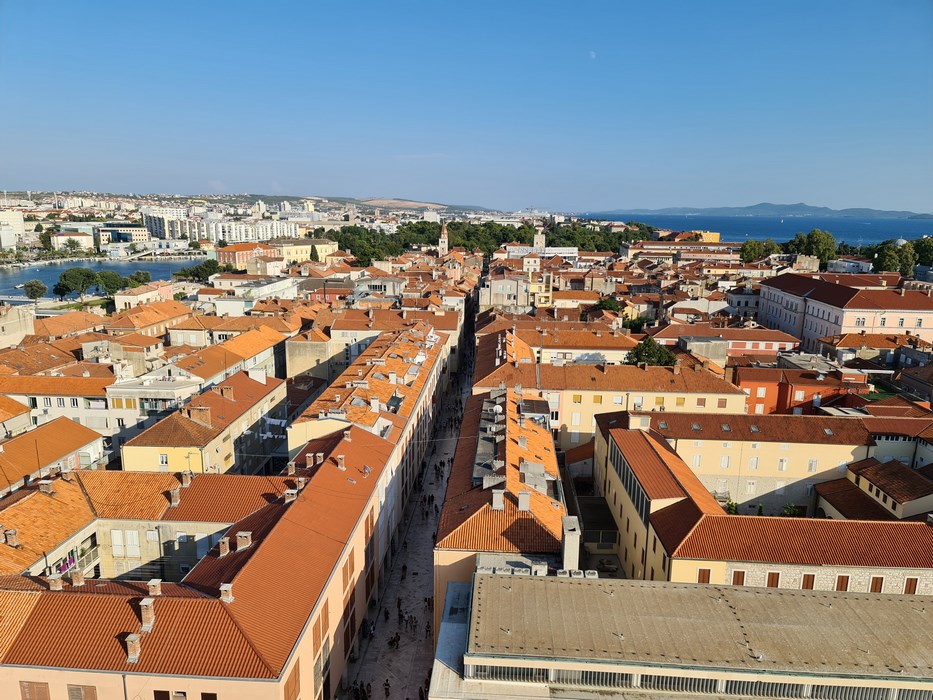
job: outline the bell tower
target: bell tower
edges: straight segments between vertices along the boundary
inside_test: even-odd
[[[447,255],[449,251],[449,245],[447,229],[447,222],[442,222],[438,248],[439,256],[443,257]]]

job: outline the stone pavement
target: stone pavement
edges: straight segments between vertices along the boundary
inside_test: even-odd
[[[432,448],[428,447],[423,492],[416,490],[411,495],[401,538],[406,544],[386,574],[387,582],[378,604],[374,637],[360,638],[360,658],[348,666],[349,683],[371,684],[371,699],[376,700],[388,697],[394,700],[419,700],[419,687],[425,683],[433,663],[433,630],[426,633],[426,626],[433,618],[433,612],[425,606],[425,598],[433,597],[433,539],[438,519],[430,505],[428,519],[422,519],[421,496],[433,495],[439,510],[442,505],[449,471],[446,467],[446,460],[453,457],[459,432],[455,397],[458,392],[462,408],[470,390],[471,362],[458,374],[463,378],[459,392],[455,384],[446,396],[438,398],[444,407],[435,423]],[[404,623],[398,622],[398,603],[400,599],[402,614],[417,617],[417,628],[413,631]],[[441,479],[435,479],[434,466],[443,459],[445,466]],[[400,634],[399,649],[390,648],[388,641],[396,632]],[[387,678],[390,684],[390,692],[387,696],[383,686]],[[353,699],[352,690],[337,696]],[[384,610],[388,610],[389,618],[385,621]],[[402,566],[406,567],[406,576],[402,576]],[[445,421],[449,421],[449,428],[445,430]]]

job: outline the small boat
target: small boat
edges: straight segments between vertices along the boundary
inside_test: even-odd
[[[19,285],[15,285],[16,290],[17,289],[21,289],[24,288],[25,285],[23,284],[17,284]]]

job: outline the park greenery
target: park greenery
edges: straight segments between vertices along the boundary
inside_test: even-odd
[[[223,272],[231,272],[235,270],[231,265],[221,265],[214,259],[208,259],[197,265],[190,267],[182,268],[173,274],[178,278],[206,283],[212,275]]]
[[[151,281],[151,273],[144,271],[135,271],[126,278],[111,270],[102,270],[98,272],[82,267],[72,267],[62,272],[57,283],[52,288],[52,292],[62,300],[73,293],[77,293],[79,298],[84,296],[92,287],[96,287],[98,294],[112,297],[115,293],[127,288],[134,288]],[[47,287],[38,280],[32,280],[24,284],[24,290],[28,298],[37,299],[46,293]],[[42,286],[42,291],[34,297],[30,293],[30,284],[33,290],[38,289],[32,283],[37,283]]]

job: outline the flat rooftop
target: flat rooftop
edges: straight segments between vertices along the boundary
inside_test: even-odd
[[[467,663],[483,663],[483,657],[575,661],[712,669],[827,677],[869,678],[903,682],[933,679],[933,597],[923,596],[845,593],[601,579],[585,579],[477,574],[474,579],[467,645]]]

